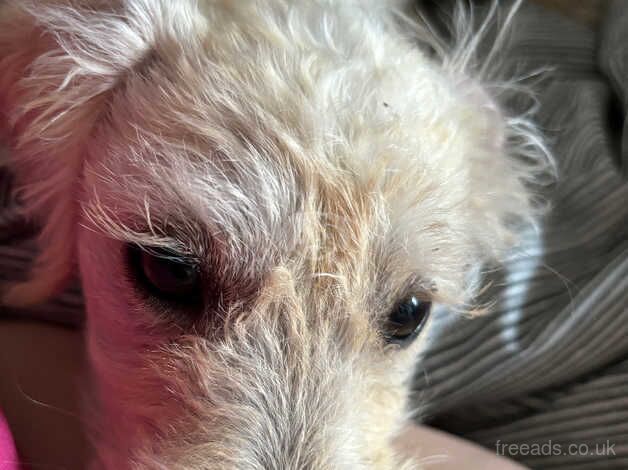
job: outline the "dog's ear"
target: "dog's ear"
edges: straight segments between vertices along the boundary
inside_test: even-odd
[[[470,131],[466,147],[471,151],[467,157],[469,189],[468,199],[471,231],[483,261],[500,261],[521,239],[522,233],[538,228],[538,221],[547,210],[548,203],[544,196],[557,177],[555,163],[537,122],[538,104],[534,88],[543,75],[542,70],[528,70],[525,76],[517,76],[520,65],[508,60],[514,44],[510,32],[515,26],[514,19],[522,3],[518,0],[503,8],[496,0],[475,11],[461,2],[441,2],[425,1],[420,4],[434,4],[426,18],[434,25],[419,31],[438,32],[439,38],[431,43],[436,52],[435,56],[454,83],[464,108],[473,111],[465,114],[465,127]]]
[[[106,111],[110,96],[124,75],[146,54],[148,39],[117,15],[80,7],[77,2],[33,1],[21,0],[0,5],[0,114],[10,149],[9,164],[15,175],[17,192],[25,215],[43,225],[38,239],[40,252],[35,261],[29,280],[9,287],[1,298],[6,305],[22,306],[40,302],[59,290],[71,275],[74,263],[80,180],[87,147],[93,128]],[[116,2],[106,2],[112,9]]]
[[[471,125],[478,140],[469,156],[470,211],[474,234],[483,258],[488,261],[501,261],[511,248],[520,242],[522,233],[532,229],[537,230],[539,218],[546,212],[547,203],[542,195],[555,179],[555,170],[552,158],[539,129],[529,110],[515,113],[506,105],[490,95],[491,88],[470,79],[460,87],[466,89],[466,98],[479,112]],[[518,90],[514,90],[514,94],[523,102],[526,97]]]

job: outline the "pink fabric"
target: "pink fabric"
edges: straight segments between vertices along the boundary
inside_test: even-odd
[[[19,470],[18,458],[12,436],[9,429],[7,421],[0,410],[0,470]]]

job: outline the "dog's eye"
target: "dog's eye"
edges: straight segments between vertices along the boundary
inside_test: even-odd
[[[384,336],[389,343],[402,344],[415,338],[427,321],[431,308],[431,302],[423,301],[415,296],[410,296],[398,303],[390,314],[384,326]]]
[[[183,302],[196,302],[201,294],[201,277],[199,267],[197,263],[171,251],[159,248],[142,248],[132,245],[129,250],[130,264],[137,280],[150,294],[164,300]]]

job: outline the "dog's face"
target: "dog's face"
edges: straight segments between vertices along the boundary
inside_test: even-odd
[[[509,216],[527,216],[528,204],[519,171],[503,150],[508,129],[498,110],[471,79],[440,67],[398,34],[394,22],[375,6],[318,1],[290,6],[275,2],[153,2],[128,0],[115,17],[96,10],[50,9],[6,12],[45,31],[40,44],[24,46],[15,27],[0,37],[0,50],[9,50],[3,105],[12,124],[16,166],[32,211],[46,219],[43,239],[58,249],[45,252],[34,284],[9,291],[9,298],[25,300],[25,291],[46,293],[59,283],[77,250],[88,313],[88,342],[96,389],[96,468],[283,468],[396,468],[402,464],[389,445],[404,416],[409,381],[426,334],[433,303],[458,305],[468,299],[470,268],[499,253],[510,241]],[[58,160],[41,164],[46,151]],[[59,97],[43,97],[53,89]]]

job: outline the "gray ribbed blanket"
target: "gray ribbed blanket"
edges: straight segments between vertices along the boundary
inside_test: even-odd
[[[598,31],[593,31],[534,5],[525,4],[517,18],[507,60],[517,62],[520,74],[549,65],[556,68],[539,88],[540,121],[551,142],[559,168],[559,182],[548,194],[554,206],[540,233],[527,233],[523,247],[514,254],[503,271],[491,274],[493,287],[487,295],[499,300],[491,315],[467,321],[446,313],[438,319],[437,330],[416,380],[417,404],[421,403],[420,415],[427,421],[517,459],[534,468],[594,469],[599,468],[628,468],[628,178],[628,121],[624,120],[628,102],[628,1],[614,1]]]
[[[492,273],[493,289],[488,294],[499,300],[492,314],[470,321],[448,313],[437,316],[435,332],[415,383],[421,419],[461,435],[536,468],[590,469],[599,468],[628,468],[628,181],[621,171],[628,169],[628,124],[624,119],[628,103],[628,1],[615,1],[599,31],[594,31],[530,4],[523,6],[513,27],[513,43],[507,54],[521,73],[548,65],[556,69],[539,88],[540,118],[558,161],[560,180],[548,195],[555,206],[540,232],[526,234],[523,245],[500,273]],[[33,231],[14,214],[8,192],[10,176],[0,169],[0,279],[18,277],[30,259],[33,249],[29,238]],[[2,315],[25,315],[73,325],[81,324],[82,314],[80,291],[76,284],[47,305],[25,312],[3,310]]]

